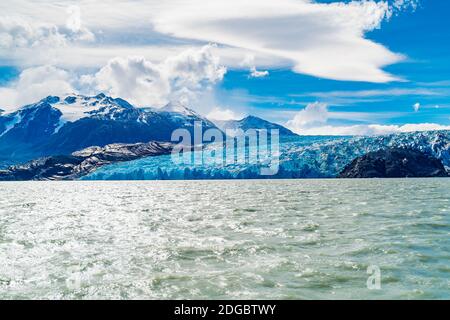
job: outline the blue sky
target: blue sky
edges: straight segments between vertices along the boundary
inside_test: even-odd
[[[335,81],[294,73],[287,69],[270,70],[270,76],[262,79],[248,77],[248,73],[240,71],[228,72],[223,85],[224,90],[223,94],[224,98],[233,90],[245,92],[255,113],[262,113],[279,121],[287,121],[291,113],[308,104],[317,101],[328,103],[330,112],[368,113],[358,118],[350,116],[346,119],[334,119],[332,123],[339,124],[372,123],[396,124],[432,122],[446,125],[450,124],[450,23],[446,16],[450,9],[450,1],[425,1],[414,11],[402,12],[382,24],[381,28],[366,34],[367,38],[383,44],[395,52],[399,52],[407,56],[406,61],[384,68],[389,72],[401,77],[405,81],[395,81],[381,84],[366,82]],[[286,111],[290,113],[274,114],[273,109]],[[419,112],[415,112],[413,107],[416,103],[420,104]]]
[[[238,118],[252,114],[286,125],[297,132],[305,134],[364,134],[446,128],[450,125],[450,24],[446,16],[450,10],[450,2],[441,0],[335,1],[292,0],[230,1],[207,2],[202,0],[168,1],[163,6],[151,1],[119,2],[108,0],[101,5],[91,1],[42,1],[40,7],[27,0],[15,1],[6,0],[0,7],[5,16],[0,29],[0,108],[10,111],[45,94],[58,94],[69,90],[91,95],[99,91],[127,99],[139,106],[160,106],[177,98],[211,118],[224,119]]]

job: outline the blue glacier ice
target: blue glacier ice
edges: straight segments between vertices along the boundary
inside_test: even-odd
[[[226,164],[207,161],[197,165],[190,163],[174,163],[171,156],[150,157],[128,162],[114,164],[103,167],[82,179],[87,180],[163,180],[194,179],[245,179],[284,178],[329,178],[336,177],[341,170],[354,159],[367,153],[389,147],[401,147],[412,148],[434,156],[442,161],[445,167],[450,171],[450,131],[433,131],[425,132],[405,133],[381,136],[365,137],[314,138],[306,137],[301,137],[284,140],[279,147],[279,169],[277,174],[273,176],[261,176],[261,168],[273,165],[272,161],[276,161],[276,157],[264,159],[258,163],[238,163]],[[249,154],[255,153],[255,147],[249,146]],[[208,147],[209,151],[220,148],[215,145]],[[197,152],[190,155],[190,157],[201,154]]]

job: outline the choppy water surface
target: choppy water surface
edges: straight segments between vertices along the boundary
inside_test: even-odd
[[[417,299],[450,298],[450,179],[408,180],[344,180],[127,182],[0,183],[0,299],[47,299],[168,299],[267,299],[360,298]],[[381,269],[381,290],[367,290],[367,269],[372,264]]]

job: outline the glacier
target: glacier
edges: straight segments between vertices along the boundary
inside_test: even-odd
[[[133,161],[113,164],[103,167],[81,179],[86,180],[172,180],[221,179],[260,179],[275,178],[279,179],[302,178],[335,178],[342,169],[354,159],[367,153],[390,147],[408,148],[415,149],[433,156],[442,161],[447,170],[450,171],[450,131],[430,131],[367,137],[307,137],[301,136],[297,138],[285,139],[280,143],[278,156],[279,166],[278,174],[271,176],[264,176],[260,174],[261,168],[273,165],[270,158],[258,163],[237,163],[225,164],[212,161],[204,161],[200,164],[173,162],[171,155],[145,158]],[[221,146],[211,145],[207,148],[220,152]],[[249,146],[249,154],[256,151],[253,146]],[[200,156],[193,152],[190,157]]]

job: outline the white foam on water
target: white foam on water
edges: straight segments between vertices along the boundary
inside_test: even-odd
[[[404,180],[354,180],[206,181],[90,182],[52,182],[0,183],[0,299],[299,299],[308,298],[379,299],[449,298],[448,277],[450,214],[450,179],[408,179]],[[379,265],[382,276],[382,291],[371,291],[366,288],[368,265]]]

